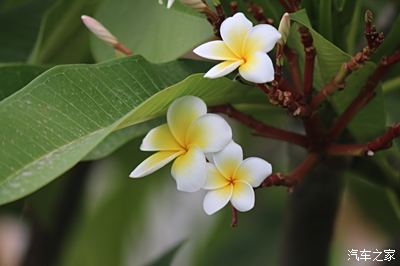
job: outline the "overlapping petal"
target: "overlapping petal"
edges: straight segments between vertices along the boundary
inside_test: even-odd
[[[256,83],[263,83],[272,81],[274,78],[274,70],[272,62],[268,55],[263,52],[257,52],[248,56],[246,63],[239,67],[239,72],[242,77],[247,80]]]
[[[204,77],[209,78],[218,78],[226,75],[230,73],[240,66],[245,61],[241,60],[236,60],[238,61],[225,61],[221,63],[218,64],[210,69],[204,76]]]
[[[209,215],[210,215],[216,212],[221,209],[228,203],[231,198],[233,189],[231,184],[222,188],[215,190],[209,191],[206,195],[203,202],[203,207],[205,212]]]
[[[141,150],[146,151],[173,151],[182,150],[182,148],[170,131],[167,123],[157,127],[149,131],[147,135],[144,138],[140,147]]]
[[[229,184],[229,182],[220,172],[216,167],[216,166],[210,163],[207,163],[207,165],[206,169],[207,173],[206,182],[203,188],[206,189],[211,190],[218,189],[224,187]]]
[[[231,200],[230,200],[233,206],[239,211],[244,212],[249,210],[253,208],[254,207],[255,199],[254,191],[253,189],[248,183],[244,182],[236,182],[233,187],[233,190]]]
[[[234,53],[239,57],[241,57],[243,53],[243,50],[247,36],[252,28],[253,25],[251,21],[246,18],[244,14],[239,12],[235,14],[235,15],[224,20],[220,28],[221,37],[226,44],[232,51]]]
[[[167,122],[170,130],[172,134],[180,145],[185,146],[185,138],[188,128],[192,124],[194,120],[207,113],[207,107],[205,103],[199,98],[194,96],[184,96],[177,99],[169,106],[167,113]]]
[[[217,40],[215,41],[211,41],[201,45],[193,50],[193,52],[202,57],[215,60],[222,60],[235,61],[239,59],[230,49],[223,41]]]
[[[230,127],[228,123],[220,116],[213,114],[207,114],[202,116],[192,123],[190,127],[187,132],[186,139],[186,143],[199,148],[205,153],[216,152],[222,149],[231,141],[232,137],[232,132]]]
[[[272,26],[267,24],[261,24],[255,26],[251,29],[247,38],[244,50],[248,53],[261,52],[268,52],[272,50],[276,43],[281,37],[279,31]]]
[[[148,175],[154,172],[164,166],[183,153],[182,151],[161,151],[152,155],[145,160],[140,164],[131,172],[130,177],[135,178],[144,177],[142,176]]]
[[[177,189],[181,191],[190,192],[194,192],[198,190],[204,186],[206,181],[206,162],[204,154],[201,150],[196,147],[191,147],[186,153],[180,156],[173,162],[171,172],[173,176],[177,183]]]
[[[236,170],[239,166],[241,163],[243,159],[243,151],[240,145],[239,145],[233,141],[231,141],[225,148],[220,151],[216,153],[214,153],[213,158],[215,164],[218,169],[225,177],[229,178],[233,176]]]
[[[239,167],[235,173],[235,177],[240,180],[249,183],[252,187],[257,187],[261,184],[264,179],[272,173],[272,166],[266,161],[260,158],[255,157],[251,157],[244,160]]]

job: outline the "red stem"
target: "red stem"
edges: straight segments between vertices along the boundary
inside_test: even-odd
[[[112,47],[116,50],[117,50],[126,55],[128,55],[128,56],[133,54],[131,50],[122,44],[122,43],[119,42]]]
[[[231,227],[233,227],[233,228],[238,226],[238,213],[236,209],[232,204],[231,206],[232,215],[231,222]]]
[[[388,129],[384,134],[369,142],[364,144],[332,144],[326,149],[326,153],[330,155],[334,155],[336,156],[340,155],[355,156],[362,156],[367,155],[371,156],[377,151],[389,148],[391,146],[393,139],[394,139],[400,136],[400,123],[398,123]]]
[[[290,68],[290,72],[294,86],[295,91],[300,94],[302,94],[302,83],[300,75],[300,69],[298,63],[298,59],[297,54],[293,50],[286,46],[284,48],[284,54],[286,57],[288,61]]]
[[[313,82],[314,68],[315,54],[316,56],[315,48],[313,45],[313,39],[309,31],[306,27],[302,26],[299,30],[301,36],[301,40],[304,47],[305,55],[304,78],[304,89],[303,87],[304,94],[307,100],[312,94],[312,88]]]
[[[304,177],[315,165],[319,159],[319,155],[316,153],[309,153],[305,159],[288,175],[284,175],[280,173],[276,173],[272,174],[265,179],[261,185],[261,187],[278,186],[283,186],[292,187],[299,183]]]
[[[259,135],[270,138],[274,139],[281,140],[307,148],[308,146],[308,141],[306,137],[297,133],[291,132],[281,129],[270,126],[263,123],[239,111],[230,105],[221,105],[219,106],[210,107],[209,110],[212,112],[223,113],[239,121],[245,125],[257,131]]]

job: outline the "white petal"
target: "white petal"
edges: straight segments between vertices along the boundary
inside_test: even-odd
[[[171,8],[175,0],[168,0],[167,4],[167,8]]]
[[[194,192],[200,189],[205,185],[206,179],[206,162],[204,154],[196,147],[192,147],[184,154],[178,157],[174,162],[172,166],[171,173],[175,179],[177,183],[177,189],[181,191],[190,192]]]
[[[238,57],[242,56],[244,45],[248,35],[252,27],[252,22],[245,17],[243,13],[236,13],[235,15],[224,20],[220,28],[221,37],[226,44]]]
[[[228,178],[233,176],[236,170],[239,166],[241,163],[243,159],[243,151],[240,145],[239,145],[233,141],[232,141],[220,151],[216,153],[214,153],[213,158],[214,162],[216,166],[223,175]]]
[[[207,163],[207,175],[206,182],[203,188],[208,190],[212,190],[217,189],[224,187],[229,184],[229,182],[213,164],[209,163]]]
[[[209,70],[204,76],[204,77],[209,78],[218,78],[226,75],[232,72],[233,71],[242,64],[243,64],[244,61],[240,60],[238,61],[225,61],[221,63],[218,64]]]
[[[215,60],[224,60],[235,61],[239,59],[229,48],[223,41],[217,40],[215,41],[211,41],[201,45],[193,50],[193,52],[202,57]]]
[[[216,212],[221,209],[228,203],[231,198],[232,194],[232,185],[229,185],[222,188],[215,190],[209,191],[206,195],[203,202],[203,207],[205,212],[209,215],[210,215]]]
[[[130,174],[129,176],[133,178],[137,178],[142,177],[146,175],[148,175],[154,172],[167,164],[181,154],[182,154],[182,152],[170,151],[162,151],[154,154],[149,157],[135,168]]]
[[[163,125],[157,127],[149,131],[149,132],[145,137],[142,142],[140,149],[144,151],[157,151],[161,150],[168,151],[175,151],[182,150],[182,148],[171,133],[167,124],[163,124]]]
[[[191,124],[199,117],[207,113],[207,107],[203,100],[197,97],[193,96],[184,96],[175,100],[169,107],[167,113],[167,122],[170,130],[172,134],[179,143],[183,146],[185,145],[185,138],[188,129]]]
[[[241,164],[237,170],[235,174],[235,178],[244,181],[248,183],[252,186],[257,187],[261,184],[263,180],[272,173],[272,168],[271,164],[264,160],[260,158],[256,157],[251,157],[244,160]]]
[[[274,47],[276,43],[281,37],[279,31],[272,26],[267,24],[261,24],[253,27],[250,32],[246,41],[245,50],[246,54],[250,53],[259,52],[267,52],[271,51]]]
[[[268,55],[262,52],[257,52],[251,55],[245,59],[247,59],[246,63],[240,66],[239,71],[240,75],[245,79],[251,82],[258,83],[263,83],[272,81],[274,78],[274,68],[271,60]]]
[[[248,184],[244,182],[236,182],[233,186],[233,190],[231,200],[230,200],[233,206],[239,211],[244,212],[249,210],[253,208],[254,207],[255,199],[254,191],[252,187]]]
[[[231,141],[232,137],[232,131],[229,125],[221,116],[214,114],[207,114],[194,121],[188,130],[188,133],[186,137],[186,143],[190,146],[195,146],[201,149],[204,153],[217,152],[221,150]]]

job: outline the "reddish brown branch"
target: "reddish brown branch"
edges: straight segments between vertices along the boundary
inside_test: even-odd
[[[238,213],[236,209],[232,204],[231,206],[232,217],[231,220],[231,227],[233,227],[233,228],[238,226]]]
[[[238,5],[237,1],[232,1],[231,3],[230,1],[230,6],[232,15],[236,14],[238,11]]]
[[[332,144],[326,149],[326,153],[330,155],[337,155],[358,156],[362,156],[366,155],[371,156],[377,151],[389,148],[392,144],[392,142],[395,138],[400,137],[400,123],[398,123],[388,129],[384,134],[369,142],[364,144]]]
[[[304,94],[307,99],[312,95],[313,78],[314,72],[314,61],[316,53],[315,48],[313,45],[313,39],[310,32],[309,31],[306,27],[302,26],[299,30],[301,36],[301,40],[304,47],[305,56],[304,75],[304,81],[303,88]]]
[[[273,105],[277,105],[286,108],[292,116],[305,118],[311,116],[311,111],[310,107],[306,104],[302,95],[296,93],[292,90],[287,90],[279,86],[278,81],[273,81],[270,86],[263,84],[256,84],[262,91],[266,93],[270,101]]]
[[[223,20],[221,20],[219,15],[212,10],[210,9],[208,5],[206,5],[206,7],[201,10],[201,14],[202,12],[204,14],[211,25],[213,27],[214,35],[220,38],[220,34],[219,29],[220,31],[220,26]]]
[[[279,0],[280,3],[283,8],[286,12],[290,12],[294,11],[292,9],[286,1],[287,0]]]
[[[373,23],[373,13],[369,10],[368,9],[365,13],[365,37],[367,41],[368,45],[368,48],[372,51],[376,50],[380,45],[383,41],[384,37],[382,32],[377,32],[375,25]]]
[[[281,140],[307,148],[308,146],[308,141],[306,137],[300,134],[273,127],[265,124],[237,110],[230,105],[222,105],[218,106],[210,107],[209,111],[217,113],[224,113],[230,117],[235,119],[247,126],[257,131],[259,135],[270,138],[274,139]]]
[[[261,187],[277,186],[281,186],[292,187],[298,184],[304,177],[315,165],[318,162],[319,158],[318,154],[314,153],[309,153],[302,163],[301,163],[288,175],[284,175],[280,173],[276,173],[272,174],[265,179],[261,185]]]
[[[365,14],[365,35],[369,46],[364,47],[362,51],[359,52],[354,56],[347,62],[343,64],[341,68],[333,79],[312,99],[311,106],[314,109],[324,101],[337,90],[344,87],[344,83],[346,78],[353,72],[366,62],[370,57],[375,50],[380,46],[383,41],[384,37],[382,32],[378,33],[376,30],[375,25],[372,24],[373,20],[373,16],[371,11],[367,10]]]
[[[264,24],[268,24],[272,25],[273,24],[273,20],[265,17],[263,8],[260,6],[252,2],[250,2],[248,6],[248,10],[258,22]]]
[[[384,75],[388,68],[392,65],[400,61],[400,50],[397,50],[394,54],[386,57],[382,58],[377,68],[369,78],[366,83],[364,87],[356,98],[352,102],[349,106],[338,118],[333,125],[328,134],[328,140],[332,140],[339,136],[342,131],[346,128],[349,123],[353,118],[374,96],[375,92],[375,88],[380,80]]]
[[[311,108],[315,108],[319,105],[324,101],[336,91],[341,88],[344,88],[344,83],[347,77],[352,73],[363,65],[370,57],[374,50],[370,49],[369,47],[365,47],[361,52],[359,52],[348,61],[349,62],[344,63],[334,78],[312,99],[311,104]]]
[[[300,94],[302,94],[302,83],[300,75],[300,69],[298,63],[298,58],[296,52],[289,48],[290,47],[285,46],[284,49],[284,54],[286,57],[288,61],[290,68],[290,72],[292,79],[295,91]]]

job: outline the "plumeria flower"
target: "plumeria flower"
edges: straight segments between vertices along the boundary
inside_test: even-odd
[[[220,60],[224,61],[211,68],[205,75],[205,77],[212,78],[217,78],[228,74],[238,68],[241,76],[248,81],[256,83],[264,83],[274,80],[274,68],[271,60],[266,53],[272,50],[278,40],[281,38],[281,34],[272,26],[267,24],[261,24],[253,26],[252,22],[245,17],[243,13],[238,13],[228,18],[221,23],[220,32],[222,39],[208,42],[194,49],[194,53],[202,57],[214,60]]]
[[[207,179],[204,188],[210,190],[206,195],[203,202],[203,207],[206,213],[210,215],[216,212],[222,208],[230,201],[234,208],[242,212],[250,210],[254,207],[255,197],[253,188],[259,186],[266,177],[272,173],[272,168],[270,164],[264,160],[256,157],[251,157],[243,160],[243,155],[242,148],[232,140],[223,150],[217,153],[213,154],[210,160],[211,163],[207,163]]]
[[[226,121],[220,116],[213,114],[207,114],[207,106],[200,98],[192,96],[185,96],[175,100],[169,107],[167,113],[167,123],[153,129],[147,134],[143,140],[140,148],[144,151],[157,151],[133,170],[129,177],[137,178],[148,175],[159,169],[174,160],[171,170],[171,173],[177,183],[177,189],[182,191],[191,192],[197,191],[204,186],[206,178],[206,162],[205,153],[211,153],[220,151],[232,140],[232,132],[230,127]]]

